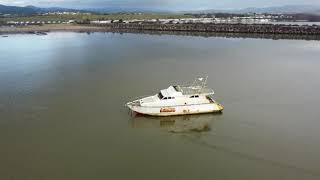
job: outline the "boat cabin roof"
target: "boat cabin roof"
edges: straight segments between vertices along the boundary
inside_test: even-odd
[[[169,88],[162,90],[161,89],[161,94],[165,97],[172,97],[181,96],[183,95],[182,92],[177,91],[174,87],[175,86],[170,86]]]
[[[173,97],[187,95],[210,95],[214,94],[214,91],[212,89],[204,87],[198,86],[182,86],[176,85],[178,86],[171,86],[168,88],[160,91],[161,93],[164,97]]]

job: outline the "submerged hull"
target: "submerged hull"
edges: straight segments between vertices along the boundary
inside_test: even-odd
[[[176,106],[156,107],[151,107],[132,105],[127,105],[131,110],[137,113],[146,115],[155,116],[166,116],[185,115],[193,114],[212,113],[221,112],[223,111],[223,107],[219,104],[215,103],[211,103],[209,104],[204,104],[188,105]]]

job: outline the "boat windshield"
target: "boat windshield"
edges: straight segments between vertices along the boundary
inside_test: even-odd
[[[158,94],[158,97],[160,100],[164,97],[160,91]]]

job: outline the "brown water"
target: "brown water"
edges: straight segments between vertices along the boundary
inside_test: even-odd
[[[320,179],[320,130],[320,95],[320,41],[244,39],[192,37],[188,36],[96,33],[90,35],[75,33],[51,33],[47,36],[23,35],[11,35],[7,38],[0,38],[0,180],[57,180],[104,179],[211,179],[279,179]],[[220,115],[209,114],[193,116],[160,118],[144,117],[132,117],[123,104],[136,96],[152,94],[177,82],[187,82],[200,75],[209,75],[209,87],[214,88],[217,98],[225,107],[224,113]]]

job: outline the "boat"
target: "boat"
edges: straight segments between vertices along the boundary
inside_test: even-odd
[[[221,104],[216,101],[214,97],[214,91],[206,86],[208,77],[204,78],[197,78],[192,84],[188,86],[176,85],[170,86],[166,89],[161,90],[160,92],[154,95],[150,96],[143,97],[127,103],[126,102],[126,106],[132,111],[136,113],[144,115],[157,116],[164,116],[185,115],[194,114],[209,113],[213,113],[222,112],[224,108]]]

